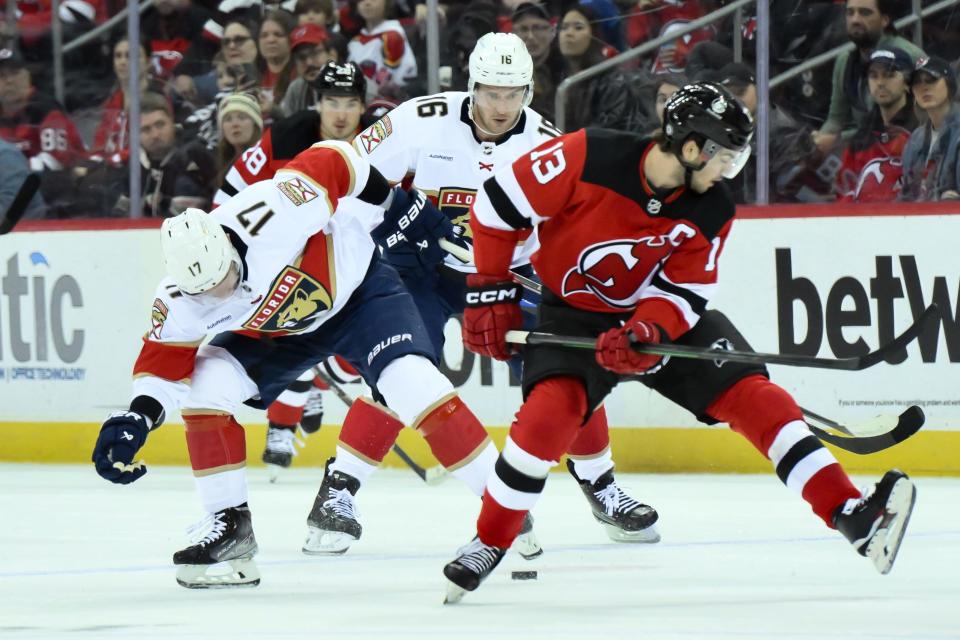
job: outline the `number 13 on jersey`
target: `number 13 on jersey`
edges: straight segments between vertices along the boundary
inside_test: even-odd
[[[532,163],[531,167],[535,178],[541,184],[546,184],[562,173],[566,167],[566,161],[563,151],[563,142],[561,141],[544,149],[531,152],[530,157]]]

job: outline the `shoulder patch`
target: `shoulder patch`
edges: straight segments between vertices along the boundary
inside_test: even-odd
[[[389,115],[384,115],[381,119],[377,121],[357,136],[361,145],[366,153],[369,154],[383,142],[388,137],[393,133],[393,128]]]
[[[150,335],[158,340],[161,338],[161,333],[169,312],[168,308],[160,298],[156,298],[153,303],[151,313],[151,328]]]
[[[285,196],[296,206],[300,206],[313,200],[318,197],[317,190],[303,179],[299,177],[296,177],[280,182],[277,186],[281,193]]]

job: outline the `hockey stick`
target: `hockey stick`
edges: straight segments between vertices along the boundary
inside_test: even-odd
[[[640,353],[704,360],[719,360],[757,364],[771,364],[839,370],[860,371],[880,363],[887,357],[903,349],[918,336],[925,323],[938,308],[932,303],[907,330],[876,350],[861,356],[835,359],[801,355],[722,350],[674,344],[637,344],[633,347]],[[596,348],[596,338],[519,331],[508,331],[506,337],[507,341],[517,344],[548,345],[592,350]]]
[[[891,428],[874,435],[860,435],[856,433],[857,429],[851,429],[829,419],[802,408],[801,411],[808,420],[808,425],[812,432],[820,439],[848,451],[862,455],[872,454],[889,448],[907,439],[917,432],[925,424],[925,414],[919,406],[914,405],[909,407],[899,415],[896,424]],[[809,420],[814,420],[832,429],[848,434],[848,436],[838,436],[810,423]]]
[[[447,470],[441,465],[425,468],[416,463],[399,445],[393,444],[392,449],[410,468],[415,473],[426,483],[430,485],[437,484],[447,476]],[[333,390],[335,394],[348,408],[353,404],[354,400],[350,395],[346,393],[340,385],[318,367],[314,367],[313,371],[316,376]]]
[[[40,175],[36,173],[30,173],[24,181],[12,201],[0,222],[0,235],[4,235],[10,232],[20,220],[24,214],[30,202],[40,186]]]

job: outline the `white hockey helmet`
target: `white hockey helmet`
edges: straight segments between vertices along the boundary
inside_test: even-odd
[[[468,89],[472,102],[476,84],[500,87],[513,87],[526,86],[527,90],[524,100],[524,106],[528,106],[532,100],[534,87],[533,79],[534,65],[524,43],[517,35],[510,33],[487,33],[478,40],[469,58],[469,72]]]
[[[188,208],[181,214],[163,221],[161,229],[161,247],[167,273],[181,291],[191,295],[200,294],[213,288],[222,282],[229,272],[230,266],[235,263],[240,270],[241,266],[239,255],[219,223],[207,213],[197,208]]]

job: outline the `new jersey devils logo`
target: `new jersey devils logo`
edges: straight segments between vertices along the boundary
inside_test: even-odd
[[[685,224],[677,224],[669,234],[645,237],[633,240],[621,239],[591,245],[581,252],[576,266],[565,273],[562,285],[562,296],[567,296],[577,293],[593,294],[611,306],[621,308],[632,308],[640,298],[641,293],[649,284],[659,263],[668,256],[673,247],[679,246],[685,239],[695,236],[695,230]],[[650,251],[661,247],[660,251]]]

